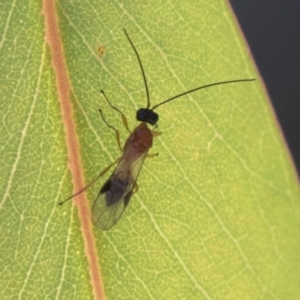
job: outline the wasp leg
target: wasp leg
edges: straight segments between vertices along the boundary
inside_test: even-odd
[[[128,126],[127,118],[126,117],[118,108],[111,104],[103,90],[100,91],[108,103],[111,107],[113,109],[119,113],[121,115],[123,124],[126,129],[130,134],[131,132],[131,131]]]
[[[152,153],[154,154],[149,153],[149,155],[148,153],[146,157],[148,158],[151,158],[159,155],[159,153]]]
[[[156,137],[162,134],[163,133],[159,131],[155,131],[153,129],[152,133],[152,136],[155,137]]]
[[[133,194],[137,192],[138,192],[139,188],[138,184],[136,182],[135,184],[132,191]]]
[[[72,195],[66,199],[59,203],[59,205],[61,205],[67,201],[72,199],[74,197],[80,194],[90,187],[91,186],[101,177],[114,165],[119,162],[120,158],[118,158],[118,159],[108,166],[101,171],[98,176],[94,179],[87,185],[83,188],[81,189],[76,193]]]
[[[123,150],[121,146],[120,138],[120,134],[118,130],[114,127],[108,123],[104,117],[103,113],[101,109],[99,109],[99,111],[103,120],[106,125],[106,126],[115,131],[116,138],[118,146],[120,151],[123,152]]]

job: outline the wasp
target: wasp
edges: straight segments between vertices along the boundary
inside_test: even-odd
[[[160,132],[154,130],[159,119],[159,115],[154,110],[163,105],[178,98],[205,88],[219,85],[252,81],[256,79],[245,79],[231,80],[213,83],[201,86],[176,95],[162,102],[151,107],[150,102],[150,96],[146,77],[143,65],[138,52],[126,30],[123,28],[125,35],[133,50],[137,58],[143,79],[147,98],[147,104],[146,108],[140,108],[136,113],[136,120],[142,122],[131,132],[129,129],[126,117],[122,112],[109,101],[104,91],[101,90],[102,95],[110,106],[121,115],[124,126],[130,134],[123,147],[121,147],[119,130],[107,123],[100,108],[99,111],[106,126],[115,131],[117,143],[123,155],[103,170],[95,179],[82,189],[73,195],[61,202],[60,205],[81,193],[91,186],[113,166],[117,164],[112,174],[106,181],[101,188],[94,202],[92,210],[92,220],[95,226],[104,231],[109,229],[117,223],[129,203],[132,196],[138,189],[137,180],[142,168],[144,162],[146,158],[158,154],[149,154],[149,151],[152,146],[154,137],[160,135]],[[153,130],[149,129],[148,124],[154,126]]]

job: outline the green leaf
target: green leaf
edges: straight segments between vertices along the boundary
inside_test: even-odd
[[[133,1],[129,3],[105,1],[61,1],[55,3],[60,33],[54,36],[62,40],[63,57],[60,67],[67,70],[67,82],[61,82],[54,61],[54,49],[49,38],[49,11],[37,2],[1,3],[1,52],[1,185],[0,222],[1,233],[0,288],[1,299],[100,299],[103,293],[107,299],[294,299],[300,294],[300,257],[299,246],[300,216],[298,180],[271,106],[240,31],[227,4],[216,0],[203,2],[191,1],[171,3]],[[146,104],[145,89],[136,57],[123,32],[125,27],[140,54],[148,80],[152,105],[198,86],[225,80],[256,78],[254,82],[231,84],[213,87],[185,96],[158,108],[160,137],[155,138],[151,152],[160,155],[146,160],[138,181],[139,188],[118,224],[105,234],[92,226],[84,197],[60,206],[59,202],[73,193],[74,161],[71,154],[78,154],[79,173],[87,183],[120,156],[114,134],[101,120],[98,109],[102,109],[108,122],[120,130],[122,142],[128,137],[119,115],[110,108],[99,92],[103,88],[112,103],[126,114],[131,129],[136,128],[135,111]],[[108,173],[85,193],[91,206],[99,189],[109,175]],[[71,87],[70,97],[62,99],[59,86]],[[76,124],[76,134],[70,137],[71,123]],[[69,103],[73,109],[68,111],[63,106]]]

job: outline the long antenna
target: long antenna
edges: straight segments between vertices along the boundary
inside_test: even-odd
[[[254,81],[256,79],[240,79],[238,80],[234,80],[218,82],[209,84],[195,88],[177,95],[170,98],[156,105],[155,105],[150,109],[153,110],[157,108],[157,107],[162,105],[175,99],[190,93],[192,93],[201,89],[202,89],[218,85],[227,84],[233,83],[242,82]]]
[[[123,29],[125,34],[135,53],[137,57],[142,74],[146,91],[147,97],[147,108],[150,108],[150,98],[149,91],[147,83],[146,77],[142,63],[139,55],[138,52],[129,36],[124,27]]]

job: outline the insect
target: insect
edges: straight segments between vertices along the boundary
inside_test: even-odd
[[[103,96],[112,109],[116,111],[121,115],[124,126],[130,133],[129,139],[127,139],[123,148],[121,147],[119,131],[108,123],[105,119],[101,109],[99,111],[106,126],[115,131],[117,143],[123,155],[103,170],[95,179],[82,189],[73,195],[61,202],[60,205],[76,196],[84,191],[92,185],[109,170],[112,166],[117,165],[111,176],[106,181],[101,188],[94,202],[92,210],[92,220],[95,226],[102,230],[107,230],[114,226],[120,218],[128,204],[132,196],[138,189],[137,180],[146,157],[152,156],[156,154],[149,154],[149,150],[152,146],[153,138],[159,135],[161,132],[149,129],[147,124],[154,126],[158,123],[159,117],[155,111],[158,107],[185,95],[192,93],[201,89],[224,84],[252,81],[256,79],[242,79],[225,81],[213,83],[198,87],[179,94],[151,107],[149,91],[145,72],[139,54],[126,30],[123,29],[126,37],[136,55],[143,79],[145,87],[147,99],[147,104],[146,108],[140,108],[136,113],[136,120],[142,122],[131,132],[129,129],[126,117],[122,112],[109,101],[103,90],[101,92]]]

